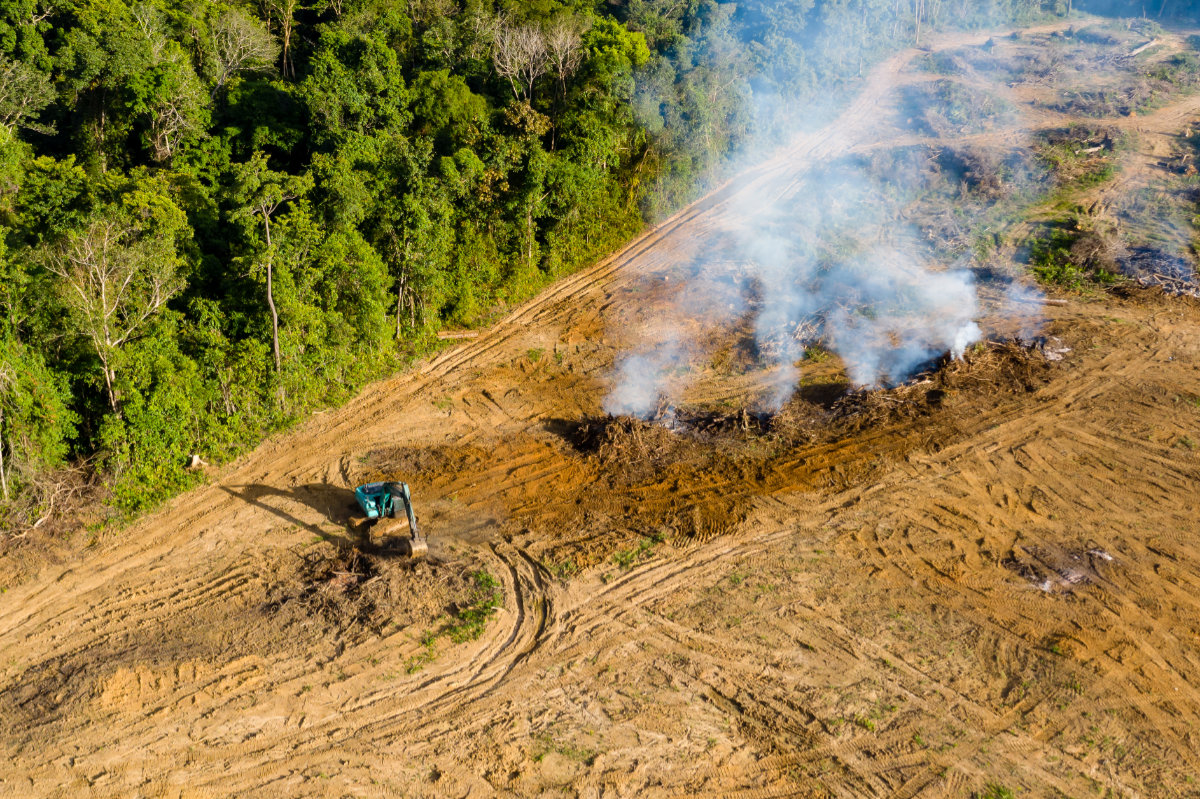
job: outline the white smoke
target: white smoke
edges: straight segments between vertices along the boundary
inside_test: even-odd
[[[815,137],[834,131],[844,140],[821,149],[838,154],[800,167],[777,158],[734,195],[718,222],[723,231],[702,244],[706,254],[691,270],[741,296],[732,301],[724,294],[714,301],[692,278],[678,292],[676,305],[656,317],[652,336],[643,337],[618,363],[612,391],[604,403],[605,411],[648,418],[680,397],[692,379],[702,348],[695,327],[742,323],[750,314],[759,371],[757,404],[766,412],[781,409],[799,385],[806,350],[816,344],[836,354],[843,361],[849,382],[856,387],[895,386],[946,355],[958,359],[981,337],[981,303],[966,246],[950,247],[906,221],[905,204],[921,190],[922,166],[937,156],[937,150],[897,158],[884,179],[870,163],[871,150],[862,148],[876,132],[839,129],[836,124]],[[1037,291],[1013,286],[1013,301],[1036,307]],[[759,117],[779,116],[773,98],[771,109],[760,109]],[[1012,125],[1011,114],[987,124]],[[944,204],[954,212],[957,198],[946,195]],[[745,156],[744,163],[764,163],[768,158]],[[915,92],[904,112],[919,115],[911,106]]]
[[[851,383],[859,387],[897,384],[949,351],[953,358],[961,357],[967,347],[980,339],[982,333],[976,321],[979,309],[972,276],[964,270],[934,271],[927,265],[916,261],[910,253],[888,249],[869,252],[855,263],[841,265],[841,284],[823,298],[835,308],[825,325],[830,348],[845,362]],[[854,296],[857,302],[849,307],[843,298]]]
[[[1045,293],[1034,284],[1014,279],[1005,289],[1001,311],[1002,315],[1014,321],[1017,326],[1014,338],[1025,343],[1031,342],[1041,331],[1043,320],[1042,307],[1045,300]]]
[[[805,346],[820,343],[843,359],[851,383],[859,387],[897,384],[947,352],[957,358],[982,335],[976,320],[980,313],[972,274],[964,269],[943,268],[923,258],[914,232],[897,222],[878,199],[878,190],[855,168],[842,166],[833,170],[815,170],[784,195],[768,203],[756,195],[748,197],[735,214],[740,221],[723,247],[711,249],[702,270],[707,279],[687,282],[671,312],[657,319],[653,336],[647,336],[618,363],[613,390],[603,405],[606,412],[650,418],[666,401],[676,399],[689,380],[686,362],[695,355],[696,341],[684,331],[701,318],[706,325],[728,324],[750,310],[762,373],[760,405],[766,411],[779,410],[798,385]],[[726,291],[712,291],[718,279]]]
[[[613,389],[605,399],[603,405],[605,412],[616,415],[630,415],[647,418],[659,411],[670,411],[663,404],[677,397],[690,382],[689,362],[703,353],[699,342],[705,330],[727,326],[744,313],[746,308],[744,287],[734,278],[703,260],[694,265],[692,278],[680,283],[680,288],[671,299],[670,313],[656,318],[646,331],[641,332],[638,346],[618,359]]]
[[[618,362],[615,386],[604,402],[605,411],[611,414],[647,417],[653,413],[663,398],[672,394],[672,373],[676,365],[682,359],[683,349],[677,335],[667,331],[666,339],[657,343],[643,345],[638,351],[626,355]]]

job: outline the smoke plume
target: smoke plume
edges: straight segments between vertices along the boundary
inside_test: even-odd
[[[777,411],[789,398],[798,384],[806,350],[819,346],[841,357],[851,382],[858,387],[895,385],[946,353],[958,357],[982,335],[976,320],[980,313],[973,275],[969,270],[936,262],[915,228],[898,219],[894,205],[861,158],[845,158],[828,165],[813,166],[772,191],[750,191],[739,193],[727,215],[733,221],[728,231],[714,238],[675,299],[674,306],[654,321],[653,331],[618,361],[613,390],[604,403],[606,412],[648,418],[679,397],[689,380],[688,363],[702,347],[688,327],[730,326],[749,315],[762,376],[758,404],[763,411]]]

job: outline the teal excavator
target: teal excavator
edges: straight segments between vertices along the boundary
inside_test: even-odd
[[[381,481],[358,486],[355,490],[355,496],[358,506],[365,514],[365,518],[357,517],[351,520],[361,527],[365,527],[365,534],[369,540],[373,532],[384,541],[407,529],[409,534],[406,543],[409,556],[415,557],[426,554],[428,550],[428,545],[418,526],[411,499],[410,489],[405,482]]]

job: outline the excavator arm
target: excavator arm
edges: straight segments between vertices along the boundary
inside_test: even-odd
[[[407,483],[399,482],[390,482],[387,486],[392,502],[391,514],[394,519],[396,512],[396,505],[401,504],[408,523],[410,536],[409,540],[410,554],[414,556],[427,553],[428,547],[427,543],[418,526],[411,499],[411,494]]]

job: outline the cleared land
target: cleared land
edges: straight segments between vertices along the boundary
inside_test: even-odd
[[[904,90],[947,79],[919,66],[928,53],[910,50],[880,65],[843,115],[591,269],[558,284],[478,337],[271,442],[136,526],[97,539],[76,559],[35,569],[35,543],[10,541],[3,559],[20,579],[0,599],[0,793],[15,796],[405,795],[832,796],[963,796],[1002,787],[1034,796],[1198,796],[1200,787],[1200,301],[1132,286],[1069,296],[1067,303],[982,320],[991,342],[909,386],[846,397],[837,359],[812,359],[798,394],[774,420],[739,412],[757,386],[737,330],[711,332],[713,359],[682,402],[679,430],[601,416],[613,363],[670,304],[681,271],[735,229],[747,199],[793,202],[812,166],[893,148],[1029,148],[1031,133],[1077,122],[1050,108],[1048,83],[1017,84],[998,113],[954,129],[955,111],[909,124]],[[1087,120],[1135,134],[1115,176],[1073,194],[1067,204],[1112,208],[1144,188],[1175,192],[1173,159],[1188,142],[1200,98],[1182,91],[1148,112]],[[351,486],[382,474],[408,478],[433,547],[432,561],[410,564],[354,539],[348,523]],[[990,256],[1003,263],[1063,197],[1015,223]],[[1019,57],[1049,41],[1050,28],[988,46],[989,57]],[[937,40],[932,53],[976,53],[985,35]],[[1028,324],[1041,326],[1042,346],[1020,346],[1008,338]],[[1164,46],[1184,48],[1183,34],[1163,34]]]

